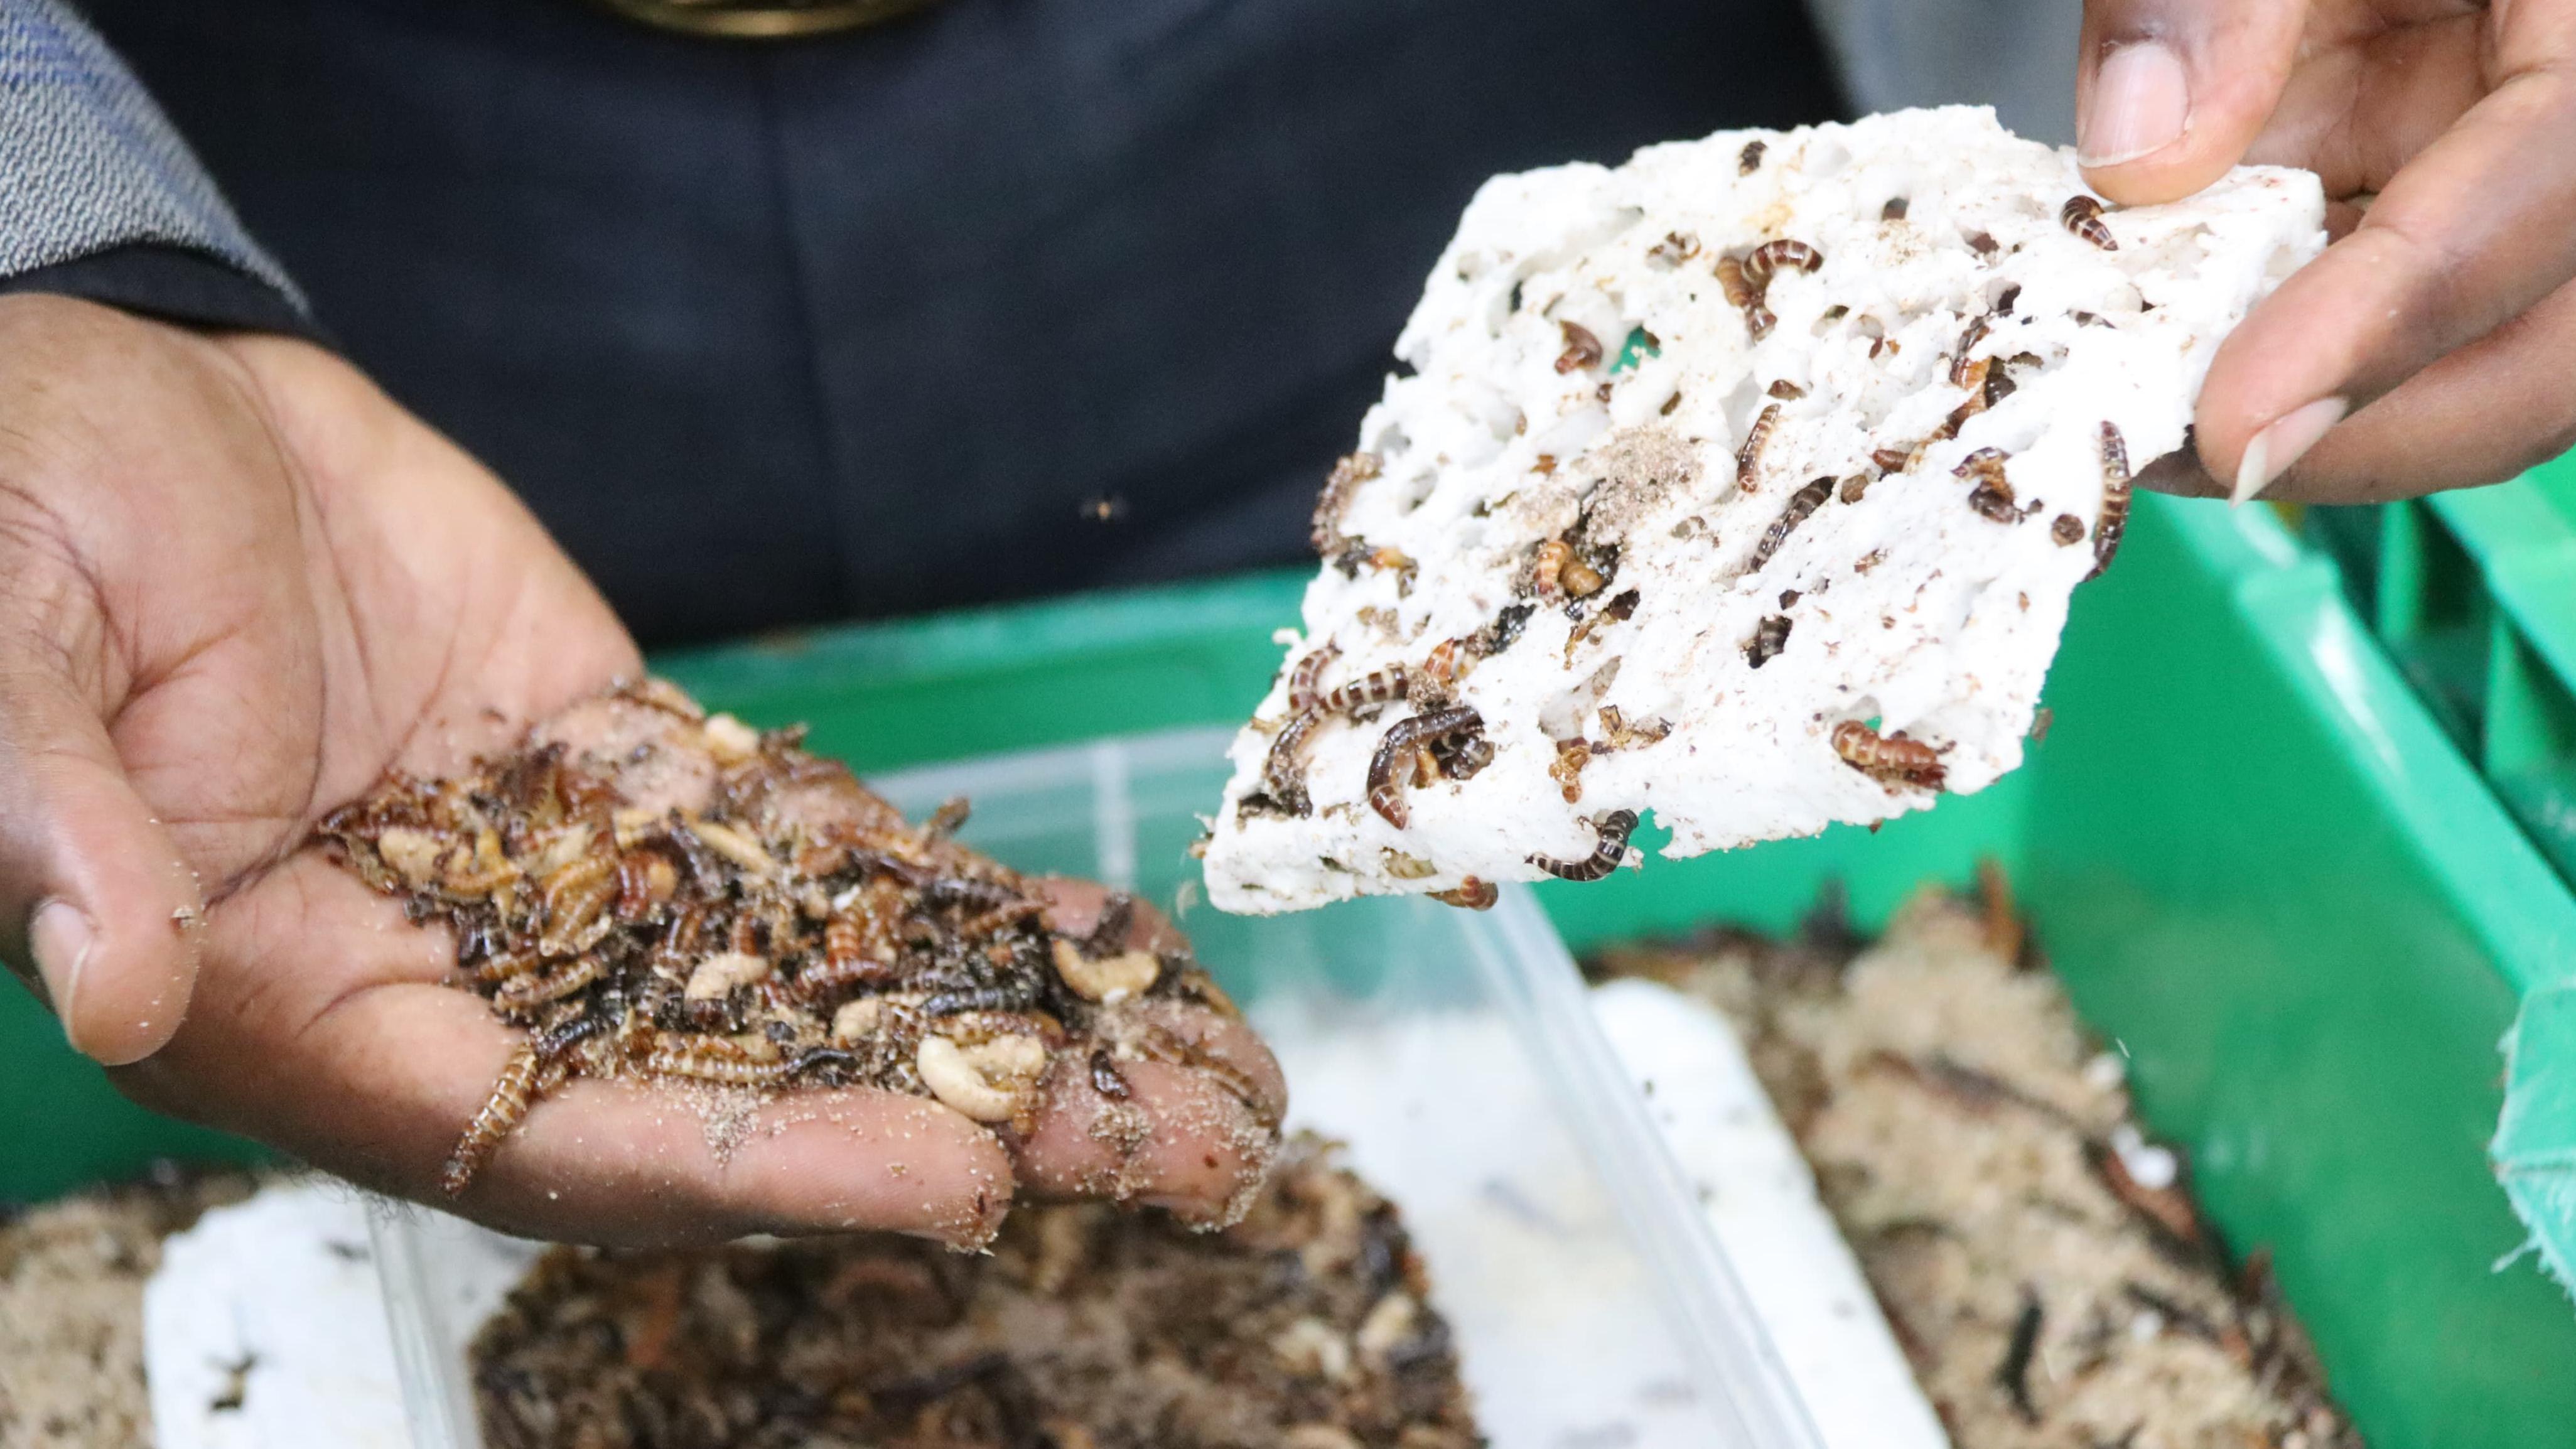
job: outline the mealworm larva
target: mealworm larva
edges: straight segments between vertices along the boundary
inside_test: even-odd
[[[1463,739],[1448,737],[1433,743],[1431,749],[1441,774],[1452,780],[1461,781],[1471,779],[1492,762],[1495,752],[1492,742],[1481,735],[1471,735]]]
[[[953,836],[967,823],[972,811],[971,801],[963,795],[944,800],[923,822],[921,833],[925,840],[942,840]]]
[[[1778,239],[1763,243],[1752,250],[1743,261],[1745,279],[1758,291],[1767,291],[1767,284],[1778,271],[1785,268],[1811,273],[1817,271],[1825,262],[1821,252],[1809,244],[1791,239]]]
[[[552,1069],[533,1039],[522,1042],[502,1069],[484,1103],[454,1147],[440,1174],[442,1192],[452,1198],[460,1196],[502,1143],[527,1116],[536,1098],[542,1093],[542,1082]]]
[[[1731,257],[1721,257],[1716,266],[1716,275],[1727,298],[1743,314],[1753,341],[1760,341],[1776,324],[1776,316],[1766,307],[1762,290],[1750,281],[1741,262]]]
[[[1493,884],[1471,875],[1466,877],[1458,887],[1448,890],[1429,893],[1432,900],[1460,908],[1479,911],[1491,909],[1499,900],[1499,889]]]
[[[1559,325],[1564,346],[1554,365],[1556,373],[1565,374],[1599,365],[1604,355],[1603,346],[1597,337],[1587,329],[1572,321],[1561,321]]]
[[[1873,480],[1869,474],[1856,474],[1842,479],[1838,491],[1838,498],[1845,504],[1857,503],[1864,497]]]
[[[711,850],[744,870],[757,875],[770,875],[777,871],[777,863],[756,836],[721,822],[692,817],[687,823],[690,830]]]
[[[1967,371],[1970,365],[1969,351],[1988,333],[1989,325],[1987,319],[1981,317],[1970,320],[1956,347],[1949,376],[1952,386],[1968,386]]]
[[[759,1060],[731,1039],[711,1035],[658,1033],[642,1062],[646,1075],[677,1077],[739,1087],[765,1087],[786,1079],[794,1069],[786,1060]]]
[[[1862,720],[1846,720],[1836,726],[1830,737],[1835,752],[1845,763],[1878,781],[1893,793],[1900,784],[1936,791],[1943,787],[1945,770],[1932,746],[1905,737],[1902,733],[1884,738]]]
[[[1760,167],[1767,148],[1767,142],[1760,139],[1749,141],[1739,153],[1739,175],[1750,176]]]
[[[1274,737],[1264,765],[1264,792],[1292,816],[1303,818],[1312,814],[1311,798],[1304,782],[1304,746],[1324,717],[1319,710],[1310,709],[1293,714]]]
[[[1999,475],[1980,480],[1966,500],[1972,511],[1992,522],[2009,525],[2020,521],[2023,516],[2016,504],[2014,491],[2008,481]]]
[[[965,940],[981,940],[1036,919],[1046,911],[1045,902],[1033,900],[1014,900],[969,917],[960,923],[957,934]]]
[[[1290,677],[1287,704],[1292,713],[1301,713],[1316,708],[1320,702],[1320,682],[1324,672],[1339,655],[1338,647],[1329,643],[1311,651],[1298,662]]]
[[[1563,592],[1571,599],[1587,598],[1600,591],[1607,582],[1606,577],[1588,561],[1578,555],[1568,559],[1559,572],[1559,579]]]
[[[1404,699],[1409,691],[1409,677],[1405,664],[1395,663],[1372,671],[1354,680],[1348,681],[1321,696],[1317,706],[1326,714],[1348,714],[1370,706]]]
[[[1566,861],[1534,853],[1526,857],[1528,862],[1551,875],[1570,881],[1589,882],[1605,878],[1625,863],[1629,838],[1638,823],[1638,815],[1634,810],[1618,809],[1604,815],[1595,823],[1599,838],[1592,855],[1579,860]]]
[[[1750,427],[1736,455],[1737,485],[1746,492],[1758,491],[1757,470],[1761,455],[1782,411],[1782,404],[1773,402],[1766,405]]]
[[[1379,475],[1381,461],[1377,454],[1366,452],[1356,452],[1337,460],[1320,494],[1311,522],[1310,541],[1320,557],[1329,560],[1345,551],[1351,541],[1341,532],[1341,523],[1359,486]]]
[[[618,920],[629,922],[639,920],[672,898],[678,887],[677,868],[659,850],[625,851],[617,857],[614,911]]]
[[[2003,449],[1989,446],[1977,449],[1967,455],[1953,469],[1954,476],[1964,479],[2002,479],[2009,456]]]
[[[2082,521],[2073,514],[2060,514],[2051,522],[2051,539],[2060,546],[2071,546],[2083,541],[2086,534],[2086,528]]]
[[[547,975],[522,974],[506,981],[491,997],[495,1005],[506,1012],[517,1012],[570,996],[597,981],[606,970],[604,961],[595,954],[582,954],[562,969]]]
[[[1441,738],[1482,732],[1483,720],[1475,707],[1463,705],[1411,716],[1389,727],[1374,755],[1367,772],[1367,798],[1372,809],[1396,828],[1405,829],[1410,819],[1404,792],[1417,749]]]
[[[1786,400],[1796,400],[1806,396],[1806,389],[1785,378],[1772,381],[1766,389],[1766,394],[1772,398]]]
[[[1532,570],[1532,589],[1541,597],[1552,597],[1561,590],[1565,565],[1573,556],[1571,548],[1560,539],[1550,539],[1538,545],[1533,555]]]
[[[2122,433],[2107,419],[2100,424],[2099,447],[2103,479],[2103,498],[2094,533],[2096,563],[2086,579],[2097,577],[2109,567],[2119,547],[2132,498],[2132,477]]]
[[[1882,221],[1899,221],[1907,219],[1910,209],[1910,199],[1902,196],[1892,198],[1883,205],[1881,215]]]
[[[1695,233],[1673,232],[1647,250],[1648,261],[1667,268],[1674,267],[1695,257],[1701,249],[1701,244]]]
[[[1759,669],[1781,653],[1792,631],[1793,621],[1785,615],[1770,615],[1760,620],[1753,637],[1744,647],[1749,667]]]
[[[2090,195],[2079,194],[2070,198],[2061,209],[2060,220],[2066,229],[2104,251],[2119,251],[2117,240],[2102,219],[2103,209],[2101,202]]]
[[[1797,490],[1757,544],[1748,564],[1748,572],[1757,571],[1766,565],[1786,541],[1792,532],[1832,496],[1835,480],[1828,475],[1814,480]]]
[[[499,986],[538,971],[543,959],[533,952],[500,950],[495,952],[471,969],[475,981],[484,985]]]
[[[1912,449],[1878,448],[1871,452],[1871,462],[1884,474],[1905,472],[1912,464],[1915,456]]]
[[[888,984],[897,974],[894,962],[869,950],[869,922],[848,913],[837,913],[825,922],[822,956],[799,973],[792,985],[794,995],[810,1003],[855,986]],[[894,953],[889,949],[881,954],[889,959]]]

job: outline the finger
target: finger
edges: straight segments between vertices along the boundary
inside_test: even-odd
[[[197,972],[202,899],[196,880],[181,862],[173,842],[131,784],[96,707],[55,661],[33,657],[22,639],[0,647],[0,947],[12,962],[28,964],[73,1047],[107,1064],[130,1063],[159,1049],[180,1026]]]
[[[2495,90],[2391,180],[2353,233],[2286,280],[2221,347],[2204,387],[2196,418],[2199,448],[2214,475],[2233,480],[2239,499],[2260,494],[2344,415],[2374,400],[2435,359],[2498,328],[2576,275],[2576,149],[2563,141],[2576,125],[2576,90],[2560,58],[2576,53],[2576,36],[2552,34],[2549,49],[2520,34],[2498,50],[2505,77]]]
[[[2290,501],[2326,503],[2372,502],[2494,482],[2514,477],[2576,444],[2576,386],[2570,386],[2565,360],[2576,353],[2576,281],[2489,335],[2444,357],[2326,435],[2267,495]]]
[[[2296,62],[2309,8],[2306,0],[2087,0],[2077,81],[2078,153],[2089,184],[2123,205],[2173,201],[2200,191],[2238,163],[2270,117]]]
[[[1050,876],[1034,882],[1048,902],[1047,926],[1068,937],[1087,938],[1097,930],[1102,912],[1113,898],[1123,895],[1099,883],[1079,878]],[[1128,895],[1129,923],[1121,947],[1165,954],[1189,950],[1187,938],[1154,904]]]
[[[749,1098],[679,1085],[578,1081],[535,1105],[456,1199],[442,1193],[439,1174],[524,1038],[473,996],[441,983],[454,949],[445,932],[402,927],[399,910],[306,853],[221,910],[211,944],[218,962],[257,959],[259,970],[211,972],[197,1012],[164,1053],[118,1074],[118,1084],[147,1105],[258,1138],[358,1183],[532,1236],[621,1244],[715,1241],[754,1231],[789,1233],[878,1229],[922,1234],[965,1246],[986,1241],[1011,1199],[1011,1159],[990,1132],[928,1101],[872,1090],[797,1093],[755,1107]],[[367,953],[363,967],[331,953]]]
[[[2317,172],[2330,199],[2378,192],[2404,164],[2454,125],[2486,92],[2481,52],[2486,18],[2481,12],[2410,24],[2313,51],[2298,63],[2266,128],[2245,153],[2247,163],[2297,166]]]
[[[1146,1046],[1149,1056],[1114,1048],[1059,1054],[1041,1088],[1045,1104],[1018,1152],[1022,1183],[1041,1197],[1103,1197],[1164,1207],[1192,1221],[1213,1223],[1228,1220],[1265,1176],[1275,1152],[1286,1103],[1286,1087],[1274,1061],[1245,1026],[1205,1010],[1169,1002],[1148,1002],[1126,1009],[1104,1031]]]

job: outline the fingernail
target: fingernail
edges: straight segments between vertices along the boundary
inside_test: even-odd
[[[2312,402],[2281,416],[2258,433],[2243,454],[2231,496],[2232,505],[2241,505],[2259,497],[2346,415],[2349,403],[2340,398],[2331,397]]]
[[[94,947],[95,932],[87,916],[69,902],[57,899],[42,903],[32,917],[27,931],[30,949],[52,1005],[69,1034],[78,981]]]
[[[2105,57],[2097,73],[2090,103],[2079,125],[2078,160],[2087,167],[2114,165],[2156,152],[2180,139],[2187,129],[2190,107],[2187,73],[2175,51],[2158,41],[2139,41],[2120,46]]]

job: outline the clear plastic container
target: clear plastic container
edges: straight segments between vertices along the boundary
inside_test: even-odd
[[[1592,1016],[1569,954],[1526,890],[1508,886],[1494,911],[1474,914],[1419,900],[1378,900],[1262,920],[1191,908],[1199,872],[1186,853],[1224,778],[1225,731],[1189,730],[910,771],[873,782],[911,814],[964,794],[975,806],[964,837],[1020,869],[1090,875],[1141,893],[1182,917],[1202,957],[1280,1055],[1295,1099],[1290,1120],[1347,1142],[1353,1165],[1400,1205],[1431,1274],[1434,1302],[1450,1320],[1483,1427],[1497,1449],[1717,1446],[1811,1449],[1820,1441],[1776,1352]],[[464,1347],[535,1249],[434,1212],[395,1208],[374,1218],[393,1338],[415,1440],[420,1449],[469,1449],[478,1444]]]

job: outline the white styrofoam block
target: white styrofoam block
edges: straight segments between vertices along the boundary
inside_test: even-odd
[[[1307,739],[1302,817],[1264,790],[1264,766],[1289,712],[1289,667],[1242,734],[1206,864],[1213,903],[1264,914],[1362,894],[1424,892],[1542,875],[1529,856],[1588,857],[1608,811],[1653,812],[1680,856],[1885,818],[1933,803],[1932,791],[1886,785],[1844,763],[1829,738],[1847,720],[1936,746],[1952,792],[1975,792],[2017,765],[2073,589],[2094,568],[2109,424],[2135,467],[2180,447],[2212,352],[2253,303],[2323,246],[2321,185],[2306,171],[2242,167],[2187,202],[2106,212],[2113,251],[2078,236],[2060,213],[2084,188],[2072,153],[2008,136],[1986,110],[1949,107],[1779,133],[1736,132],[1646,149],[1618,169],[1579,164],[1492,179],[1473,200],[1397,345],[1410,374],[1391,378],[1359,431],[1366,476],[1326,518],[1332,553],[1308,592],[1287,665],[1333,650],[1324,688],[1401,664],[1417,686],[1411,700],[1324,721]],[[1454,684],[1496,753],[1480,774],[1408,789],[1403,829],[1369,806],[1368,766],[1388,728],[1423,706],[1425,663],[1444,641],[1467,640],[1525,606],[1517,637]],[[1776,270],[1763,301],[1777,320],[1758,340],[1715,268],[1781,239],[1815,248],[1818,268]],[[1548,542],[1578,544],[1609,581],[1581,600],[1542,591],[1537,552]],[[2003,450],[2013,509],[1973,509],[1957,464],[1983,448]],[[1804,484],[1835,485],[1766,558],[1756,555]],[[1564,740],[1595,746],[1573,803],[1550,772]],[[1784,647],[1758,665],[1746,647],[1769,618],[1787,621]],[[1956,363],[2010,378],[2010,393],[1953,382]],[[1739,478],[1738,448],[1776,403],[1764,446]],[[1618,742],[1603,707],[1663,738]],[[1963,403],[1994,399],[1942,436]]]

